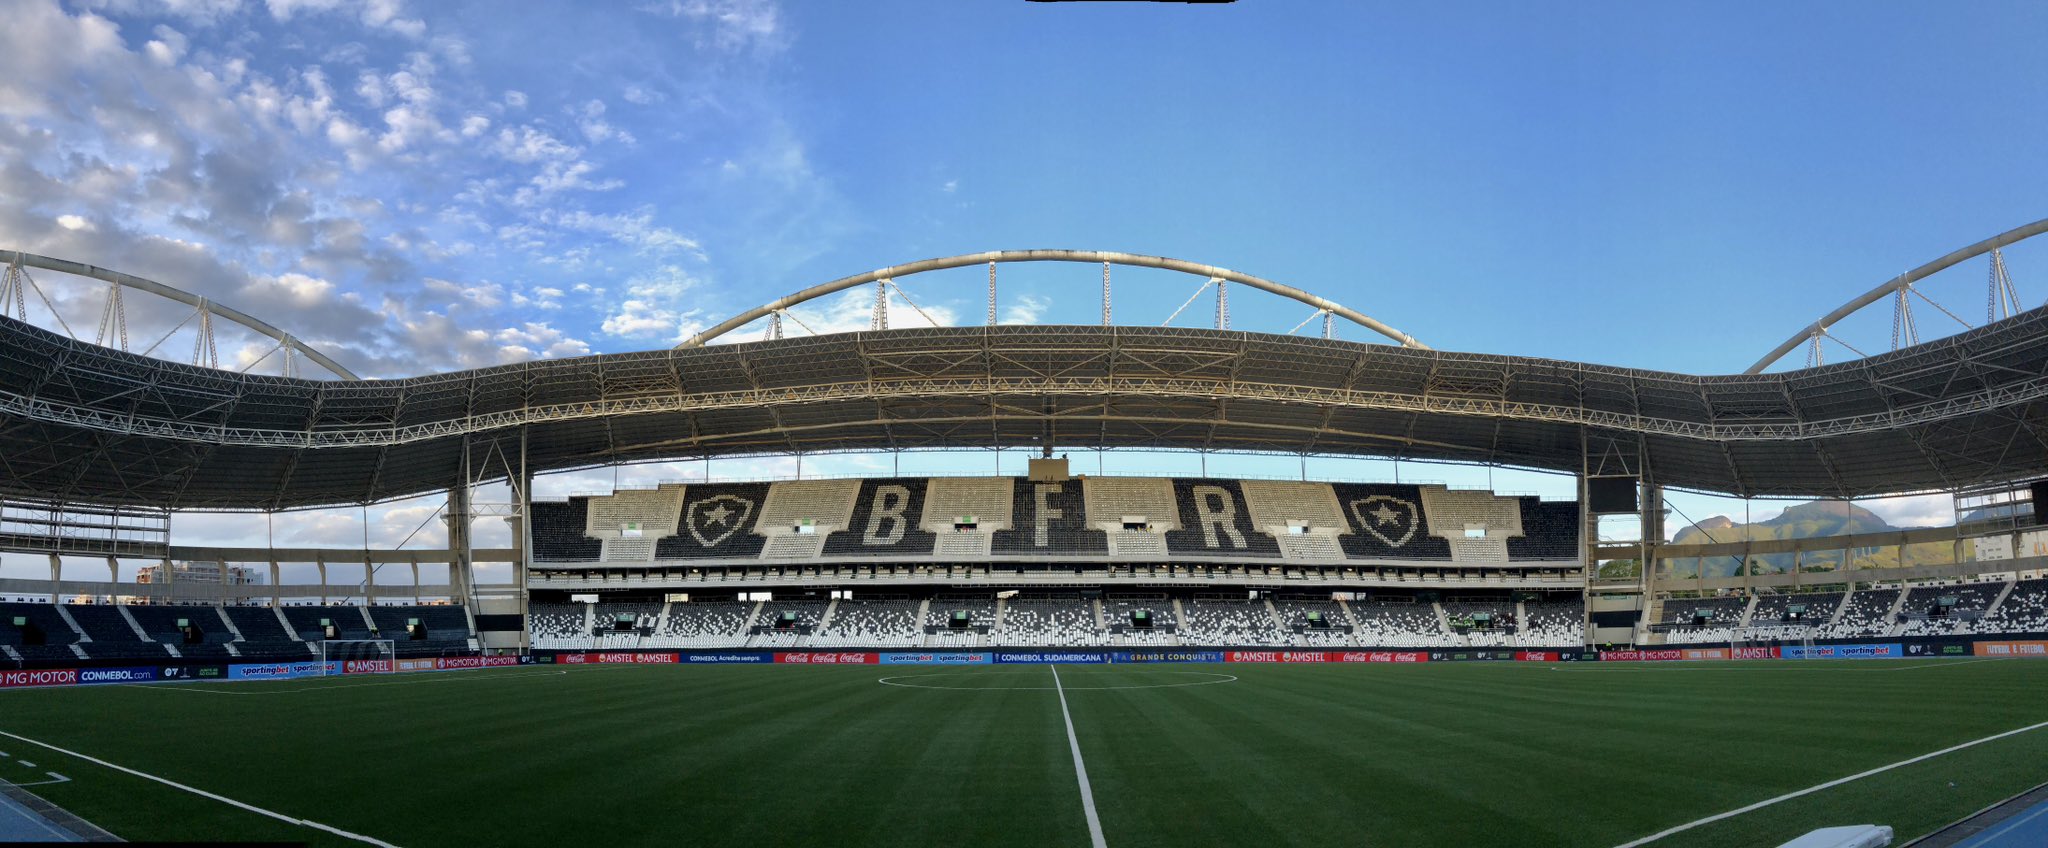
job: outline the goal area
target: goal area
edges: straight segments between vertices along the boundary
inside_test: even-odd
[[[365,640],[321,640],[320,645],[322,675],[377,673],[395,673],[397,665],[394,639],[369,639]]]

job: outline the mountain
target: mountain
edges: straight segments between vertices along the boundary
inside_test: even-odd
[[[1866,508],[1839,501],[1814,501],[1792,505],[1771,519],[1748,524],[1739,523],[1726,516],[1714,516],[1679,530],[1672,540],[1677,544],[1723,543],[1749,540],[1798,539],[1900,530]],[[1739,563],[1730,557],[1672,560],[1674,574],[1693,577],[1702,567],[1707,577],[1735,576]],[[1894,547],[1852,549],[1849,553],[1857,568],[1891,568],[1900,566],[1900,550]],[[1950,546],[1941,542],[1906,547],[1904,566],[1949,562],[1952,556]],[[1801,563],[1804,571],[1826,571],[1839,567],[1842,551],[1807,551]],[[1793,553],[1756,556],[1751,560],[1758,573],[1787,572],[1794,566]]]

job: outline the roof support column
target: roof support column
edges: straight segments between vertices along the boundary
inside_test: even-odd
[[[517,472],[513,477],[512,496],[515,514],[509,518],[514,551],[513,576],[517,609],[522,625],[519,630],[518,647],[522,650],[530,649],[530,626],[525,625],[529,611],[529,571],[532,561],[531,527],[527,519],[532,501],[533,475],[528,464],[528,433],[522,428],[520,439],[520,454]],[[710,481],[708,453],[705,460],[705,481]]]
[[[472,595],[473,561],[470,535],[471,507],[469,486],[465,483],[459,483],[450,489],[445,518],[448,529],[448,549],[453,554],[448,565],[450,591],[456,602],[469,603]]]
[[[445,519],[448,527],[448,547],[452,554],[448,568],[451,600],[463,604],[470,614],[474,614],[477,600],[474,588],[474,568],[472,534],[473,516],[472,512],[473,484],[474,479],[471,438],[465,434],[462,441],[459,475],[449,490]]]
[[[50,572],[50,601],[53,605],[61,603],[62,560],[59,554],[51,553],[48,557]]]

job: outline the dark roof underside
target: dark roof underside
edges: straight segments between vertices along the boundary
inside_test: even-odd
[[[1550,360],[1430,351],[1330,340],[1199,329],[1059,326],[895,330],[540,362],[390,381],[318,381],[226,373],[116,352],[0,318],[0,495],[195,508],[273,508],[373,501],[445,489],[461,476],[465,441],[476,478],[500,478],[520,460],[534,473],[634,460],[858,450],[1013,447],[1190,449],[1377,456],[1503,464],[1566,472],[1633,473],[1643,468],[1661,485],[1743,495],[1860,497],[2048,476],[2043,426],[2048,396],[2048,310],[2037,309],[1969,333],[1850,363],[1776,374],[1702,377]]]

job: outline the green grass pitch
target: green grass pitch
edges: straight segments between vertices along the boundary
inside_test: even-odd
[[[1090,835],[1049,667],[530,666],[503,670],[269,682],[116,686],[0,692],[0,729],[292,816],[407,846],[869,845],[1088,846]],[[1609,846],[1796,789],[2048,719],[2048,661],[1945,661],[1623,664],[1450,663],[1406,665],[1061,666],[1059,672],[1108,846],[1278,845]],[[1680,834],[1659,846],[1769,846],[1818,825],[1882,822],[1912,837],[2048,779],[2048,728],[1943,756]],[[357,844],[0,736],[0,778],[26,783],[53,769],[72,780],[33,790],[128,840],[284,839],[329,845]]]

